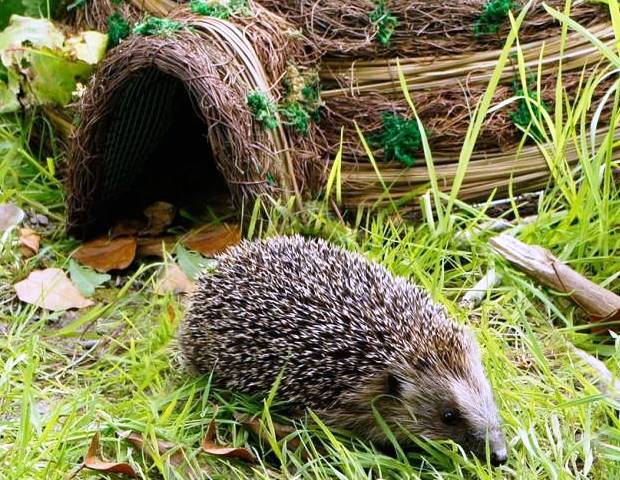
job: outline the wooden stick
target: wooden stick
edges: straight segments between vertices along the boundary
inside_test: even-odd
[[[543,284],[558,291],[568,293],[570,298],[588,313],[595,320],[610,320],[620,315],[620,296],[594,283],[572,269],[562,262],[549,251],[539,246],[526,244],[507,234],[502,234],[491,239],[490,243],[494,251]]]

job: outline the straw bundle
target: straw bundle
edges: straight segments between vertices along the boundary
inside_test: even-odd
[[[180,194],[212,188],[211,180],[220,175],[237,206],[262,194],[301,196],[306,178],[312,178],[308,161],[317,157],[314,126],[310,126],[306,135],[299,135],[281,122],[273,129],[266,128],[250,111],[247,102],[249,92],[262,92],[266,99],[275,102],[284,94],[276,88],[286,73],[288,61],[304,61],[304,45],[277,30],[283,22],[272,24],[269,12],[259,10],[245,21],[244,29],[219,19],[192,15],[183,7],[172,14],[170,20],[183,27],[165,36],[133,36],[111,52],[95,76],[79,108],[80,123],[74,134],[68,157],[68,222],[71,233],[86,236],[107,225],[116,211],[131,207],[141,208],[150,201],[163,198],[175,191]],[[263,47],[255,51],[248,38],[252,38]]]
[[[385,112],[410,120],[413,115],[404,97],[398,74],[402,73],[433,152],[442,190],[450,190],[455,175],[460,153],[475,107],[484,94],[501,50],[474,51],[445,55],[439,47],[433,55],[391,59],[364,59],[339,57],[340,53],[324,58],[320,72],[325,88],[323,93],[328,119],[321,124],[331,152],[339,149],[341,125],[345,128],[342,169],[344,204],[349,207],[361,204],[385,203],[385,185],[390,186],[391,200],[413,206],[415,197],[428,185],[430,179],[424,160],[421,143],[413,145],[417,162],[408,168],[392,160],[380,146],[372,142],[385,127]],[[498,196],[505,195],[510,187],[514,193],[542,188],[551,176],[540,147],[533,146],[533,138],[522,138],[528,124],[518,125],[516,119],[521,101],[506,102],[511,98],[524,93],[514,59],[501,74],[490,112],[486,117],[476,143],[475,154],[470,163],[460,193],[460,198],[473,200],[488,197],[495,189]],[[539,102],[553,116],[558,73],[562,75],[563,101],[573,103],[589,78],[598,72],[597,67],[604,59],[600,51],[578,33],[569,33],[564,45],[553,27],[529,37],[527,23],[519,35],[525,70],[531,78],[529,96]],[[591,31],[603,44],[613,48],[615,41],[613,29],[604,16],[592,16],[586,13],[600,9],[573,1],[573,15],[582,16]],[[371,146],[383,182],[380,181],[356,132],[356,123]],[[598,103],[616,80],[611,76],[595,88],[594,102]],[[544,17],[534,10],[525,18],[546,25]],[[598,121],[601,127],[610,116],[607,108]],[[568,159],[576,159],[575,152],[567,152]],[[519,145],[524,141],[530,145],[519,151]],[[471,6],[471,1],[458,4]],[[537,140],[544,142],[544,133]]]

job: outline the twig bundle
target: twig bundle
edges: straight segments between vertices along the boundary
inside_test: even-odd
[[[379,38],[381,31],[372,20],[373,14],[382,2],[373,0],[330,0],[318,2],[314,0],[262,0],[261,4],[267,8],[282,15],[298,27],[323,54],[331,57],[358,58],[378,58],[413,57],[461,54],[491,50],[502,46],[511,25],[507,17],[498,25],[497,31],[486,35],[475,29],[489,0],[469,0],[448,2],[441,0],[388,0],[383,3],[388,14],[396,19],[396,24],[388,42],[384,45]],[[521,41],[528,42],[553,38],[559,35],[561,25],[546,13],[542,0],[537,0],[529,11],[520,34]],[[571,16],[587,28],[598,21],[603,16],[601,7],[584,0],[572,1]],[[546,0],[547,5],[560,11],[564,10],[566,0]],[[524,0],[514,0],[512,10],[516,13],[528,2]]]

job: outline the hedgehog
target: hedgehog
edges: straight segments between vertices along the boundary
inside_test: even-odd
[[[253,395],[267,395],[278,381],[276,397],[296,413],[309,408],[329,425],[355,433],[379,445],[389,446],[385,429],[385,423],[400,444],[413,443],[412,435],[438,440],[451,439],[482,459],[498,465],[507,461],[507,447],[493,393],[485,374],[477,342],[470,331],[450,318],[445,307],[435,303],[427,292],[360,255],[332,245],[322,240],[291,236],[251,242],[246,240],[218,257],[216,267],[200,275],[180,332],[179,342],[182,358],[194,373],[212,375],[216,386]]]

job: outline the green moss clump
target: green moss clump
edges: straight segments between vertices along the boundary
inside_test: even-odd
[[[117,46],[121,41],[123,39],[130,35],[131,31],[130,25],[120,12],[117,11],[110,15],[107,20],[107,30],[109,41],[109,47],[111,48]]]
[[[320,81],[317,73],[313,71],[302,71],[294,65],[288,65],[286,76],[283,82],[286,89],[286,95],[281,107],[280,112],[285,120],[285,124],[292,126],[297,132],[305,135],[308,133],[311,121],[320,121],[320,112],[323,105],[320,95]]]
[[[518,8],[518,4],[513,0],[490,0],[486,3],[481,15],[474,24],[474,33],[476,37],[480,37],[491,34],[497,33],[508,18],[511,10]]]
[[[387,7],[385,0],[379,0],[375,9],[369,15],[370,22],[376,28],[377,38],[383,46],[388,46],[395,30],[399,23],[398,20]]]
[[[280,112],[286,120],[286,124],[291,126],[299,133],[305,135],[308,133],[311,120],[310,115],[299,102],[293,102],[285,105],[280,111]]]
[[[535,118],[539,123],[543,123],[542,110],[549,111],[549,108],[545,102],[540,99],[537,91],[532,93],[533,88],[528,86],[528,91],[524,90],[521,82],[515,80],[513,83],[513,89],[516,96],[529,97],[541,105],[540,108],[523,98],[519,99],[517,109],[509,114],[514,124],[525,130],[529,129],[530,135],[536,140],[541,141],[545,138],[540,128],[534,122],[534,118],[531,113],[534,113]],[[530,81],[530,85],[534,82]],[[529,108],[527,103],[530,103]]]
[[[277,110],[275,103],[270,100],[264,92],[254,91],[247,94],[246,102],[250,110],[256,119],[267,129],[275,129],[278,125],[278,120],[276,116]]]
[[[396,160],[406,167],[410,167],[414,165],[415,161],[415,155],[419,152],[422,147],[422,142],[421,133],[416,119],[408,119],[401,115],[390,112],[384,112],[383,117],[383,128],[381,132],[369,138],[372,146],[383,148],[386,160]]]
[[[225,3],[215,0],[192,0],[190,6],[192,12],[201,15],[214,17],[226,20],[235,15],[247,15],[251,14],[251,11],[246,0],[230,0],[229,2]]]
[[[133,33],[144,36],[168,36],[173,32],[181,30],[185,28],[185,24],[171,20],[150,16],[143,21],[137,24],[134,28]]]

